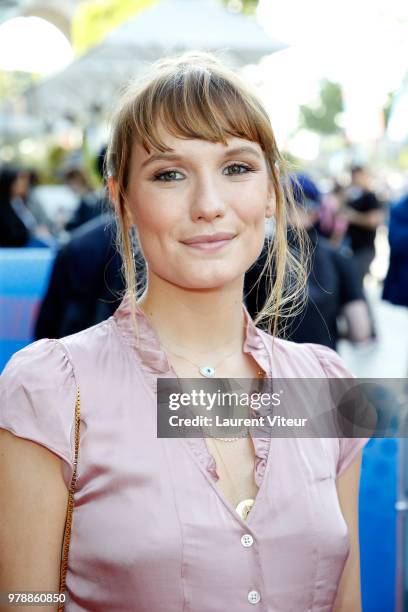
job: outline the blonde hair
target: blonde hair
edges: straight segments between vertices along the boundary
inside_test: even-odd
[[[115,179],[117,186],[116,203],[118,234],[118,245],[123,257],[123,271],[126,284],[126,294],[130,296],[133,313],[137,287],[136,267],[132,250],[131,216],[127,206],[127,191],[131,154],[135,141],[139,142],[149,153],[152,149],[163,152],[168,150],[161,138],[160,126],[164,125],[169,133],[177,137],[199,139],[226,144],[229,137],[239,137],[258,143],[263,150],[276,197],[275,230],[273,238],[268,241],[268,255],[259,279],[265,274],[268,288],[268,297],[260,312],[254,318],[255,324],[266,322],[269,333],[277,336],[282,330],[282,324],[288,316],[295,314],[303,303],[306,283],[305,254],[305,236],[302,230],[294,228],[295,250],[289,249],[287,241],[287,209],[292,208],[292,217],[297,214],[288,176],[287,164],[279,153],[268,115],[255,94],[239,80],[237,76],[212,55],[199,52],[189,52],[175,58],[157,62],[148,78],[128,87],[113,118],[110,142],[107,151],[107,167],[109,176]]]

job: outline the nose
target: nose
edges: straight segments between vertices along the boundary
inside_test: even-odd
[[[226,209],[226,204],[224,200],[222,191],[220,187],[211,176],[198,178],[192,194],[191,209],[192,220],[197,221],[201,220],[210,221],[218,217],[224,217]]]

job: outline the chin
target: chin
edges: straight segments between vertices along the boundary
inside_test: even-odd
[[[236,265],[231,265],[230,270],[219,270],[213,269],[209,266],[207,270],[201,270],[196,268],[187,270],[183,273],[175,275],[171,282],[186,289],[203,290],[220,289],[232,283],[237,281],[237,279],[242,279],[245,273],[245,268],[237,269]]]

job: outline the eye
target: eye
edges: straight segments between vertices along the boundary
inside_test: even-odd
[[[160,172],[154,175],[154,176],[152,180],[157,181],[166,182],[170,182],[183,180],[184,176],[179,172],[175,170],[167,170],[169,171]]]
[[[254,169],[249,166],[245,164],[239,163],[232,163],[224,169],[224,173],[228,176],[236,176],[246,174],[249,172],[254,172]]]

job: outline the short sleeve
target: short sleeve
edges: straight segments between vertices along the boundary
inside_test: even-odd
[[[348,379],[355,378],[352,373],[348,370],[344,362],[338,354],[333,350],[324,346],[310,344],[308,345],[317,358],[321,365],[325,375],[329,378],[346,378]],[[352,462],[354,458],[358,455],[359,451],[362,450],[371,438],[364,437],[348,438],[344,437],[335,439],[338,445],[337,450],[337,458],[336,479],[340,476]]]
[[[73,433],[75,409],[76,385],[73,369],[65,350],[58,340],[42,339],[17,352],[8,363],[0,378],[0,427],[19,437],[38,443],[54,453],[64,461],[63,472],[65,482],[69,485],[73,470]]]
[[[359,452],[359,451],[363,449],[368,442],[370,438],[339,438],[339,458],[337,463],[336,478],[340,476],[352,462]]]
[[[354,200],[349,201],[349,207],[353,208],[359,212],[368,212],[374,210],[379,210],[383,208],[381,203],[373,192],[365,192]]]
[[[379,210],[383,208],[382,204],[381,203],[373,192],[368,192],[370,193],[367,193],[365,210],[368,211],[375,210]]]

